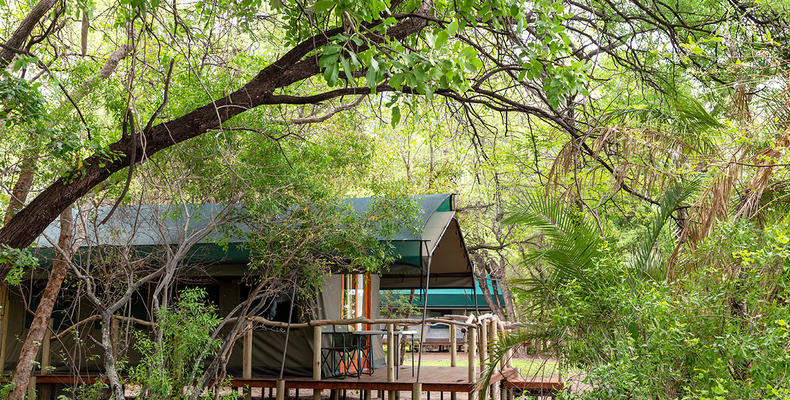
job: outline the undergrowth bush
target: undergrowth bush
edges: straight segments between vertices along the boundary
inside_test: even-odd
[[[141,361],[129,370],[130,382],[141,387],[140,399],[176,399],[188,397],[188,388],[192,387],[195,379],[202,377],[203,367],[202,361],[206,354],[211,354],[219,348],[221,340],[210,337],[220,321],[214,308],[207,303],[205,290],[201,288],[191,288],[180,291],[178,300],[174,307],[162,309],[156,317],[161,331],[161,340],[157,341],[150,336],[141,334],[137,337],[136,346],[142,355]],[[236,398],[233,393],[227,398]]]
[[[605,255],[583,271],[584,278],[572,280],[558,288],[555,293],[560,302],[551,309],[546,328],[561,340],[559,355],[565,367],[584,370],[591,389],[580,393],[567,393],[565,397],[583,399],[790,399],[790,361],[788,327],[790,319],[787,286],[790,281],[790,263],[787,226],[777,226],[758,231],[748,224],[740,222],[724,225],[701,246],[681,260],[682,276],[672,281],[635,278],[617,251],[602,251]]]

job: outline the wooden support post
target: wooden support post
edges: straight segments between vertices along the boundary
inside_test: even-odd
[[[0,283],[0,374],[2,374],[5,366],[6,348],[9,320],[9,293],[8,285],[4,283]]]
[[[284,380],[277,380],[276,383],[276,400],[285,400],[286,395],[285,382]]]
[[[48,375],[52,372],[50,371],[51,361],[51,339],[53,327],[53,321],[51,317],[48,323],[48,327],[42,340],[41,350],[41,375]],[[53,385],[49,384],[42,384],[38,392],[39,399],[49,400],[52,396]],[[33,386],[34,390],[35,386]]]
[[[492,385],[491,386],[490,397],[495,400],[500,398],[501,397],[500,390],[500,382],[496,382]]]
[[[491,350],[492,352],[499,340],[498,335],[498,318],[494,318],[491,322],[491,330],[490,328],[491,336],[491,341],[490,341],[492,348]],[[492,365],[495,361],[500,366],[500,370],[504,369],[504,357],[500,357],[499,360],[492,360]]]
[[[412,400],[419,400],[421,399],[422,387],[422,383],[418,382],[414,382],[413,384],[412,393]]]
[[[454,392],[450,392],[450,400],[457,400],[457,393],[453,391]]]
[[[490,343],[489,341],[491,347],[489,351],[492,355],[498,341],[498,317],[491,318],[490,333]],[[490,388],[490,397],[495,400],[500,399],[501,395],[500,390],[500,382],[495,382]],[[495,369],[496,374],[496,368],[498,363],[503,368],[502,357],[498,360],[492,359],[491,367]]]
[[[477,376],[475,355],[476,357],[476,328],[473,326],[468,328],[467,337],[467,344],[468,366],[468,379],[469,383],[475,383]]]
[[[53,321],[51,317],[50,319],[44,337],[41,344],[41,361],[40,365],[41,369],[41,374],[45,375],[49,374],[50,360],[51,354],[50,350],[51,344],[51,334],[53,326]]]
[[[387,400],[395,400],[396,396],[395,395],[395,391],[393,390],[389,390],[387,396]]]
[[[252,376],[252,353],[253,337],[252,324],[251,322],[247,322],[244,333],[243,350],[243,366],[242,377],[245,379],[250,379]]]
[[[480,367],[481,371],[486,368],[486,364],[488,357],[488,344],[487,323],[483,321],[480,326],[480,350],[479,348],[480,356]]]
[[[35,375],[31,375],[29,379],[29,381],[27,391],[28,395],[27,393],[28,398],[32,399],[36,399],[36,388],[37,384]]]
[[[314,345],[313,358],[313,380],[320,380],[322,367],[321,362],[322,340],[322,330],[321,326],[315,326],[313,334]],[[313,400],[320,400],[321,389],[313,389]]]
[[[394,335],[394,326],[390,322],[387,326],[387,341],[388,345],[387,354],[387,361],[386,365],[387,371],[387,381],[392,383],[395,379],[395,353],[398,349],[395,343],[396,343]]]
[[[457,347],[456,342],[457,338],[456,329],[456,325],[451,325],[449,332],[450,349],[451,363],[451,367],[457,367]]]
[[[47,329],[45,330],[45,334],[42,340],[40,351],[41,355],[41,361],[40,366],[41,370],[40,375],[46,375],[50,374],[51,354],[51,337],[53,325],[53,320],[50,318]],[[43,399],[47,399],[51,398],[52,392],[52,386],[49,384],[42,384],[38,391],[38,398]],[[36,390],[35,382],[31,378],[31,383],[30,383],[32,390]]]

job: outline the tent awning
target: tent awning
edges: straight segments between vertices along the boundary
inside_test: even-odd
[[[430,266],[430,276],[428,286],[432,288],[472,288],[474,284],[471,262],[461,232],[455,211],[437,211],[425,222],[420,240],[412,240],[407,243],[398,243],[395,247],[399,254],[399,262],[391,266],[389,270],[382,272],[381,289],[416,289],[424,287],[429,264]]]

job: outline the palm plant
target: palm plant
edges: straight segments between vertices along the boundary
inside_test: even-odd
[[[554,296],[558,287],[572,280],[578,280],[589,284],[591,281],[585,271],[589,269],[601,254],[603,239],[596,231],[593,224],[582,214],[572,209],[565,203],[557,199],[533,193],[528,195],[514,207],[510,215],[505,219],[505,223],[531,227],[547,239],[547,245],[543,248],[534,250],[526,255],[523,260],[523,265],[541,265],[546,267],[539,269],[530,277],[513,280],[511,283],[524,288],[531,296],[542,300],[547,305],[557,300]]]
[[[527,254],[523,259],[524,265],[532,269],[539,265],[538,272],[529,277],[511,280],[510,284],[519,286],[536,300],[535,305],[548,309],[561,304],[562,300],[558,295],[566,284],[575,284],[590,291],[607,284],[605,279],[599,279],[596,275],[595,263],[604,255],[606,243],[588,218],[561,200],[536,194],[529,194],[517,205],[506,219],[507,223],[527,226],[536,230],[546,238],[546,245]],[[661,206],[654,211],[645,227],[645,232],[632,253],[627,255],[624,267],[633,289],[637,290],[639,281],[651,280],[656,281],[666,279],[665,261],[656,249],[664,229],[672,215],[698,187],[698,180],[687,183],[676,182],[664,194],[660,200]],[[514,332],[506,335],[491,349],[480,396],[482,400],[498,361],[510,350],[528,341],[550,337],[557,339],[561,332],[552,333],[539,328],[534,330]]]

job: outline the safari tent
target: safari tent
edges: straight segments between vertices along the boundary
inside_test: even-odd
[[[293,314],[312,319],[340,319],[351,316],[377,318],[380,306],[379,291],[383,289],[424,289],[429,288],[468,289],[473,287],[472,267],[465,245],[455,208],[454,196],[449,193],[412,197],[421,207],[420,219],[422,226],[417,232],[402,231],[385,239],[395,251],[395,261],[381,275],[353,275],[333,274],[324,276],[322,289],[308,313]],[[200,274],[189,277],[192,284],[204,287],[220,316],[225,315],[248,297],[249,289],[244,279],[250,257],[240,240],[225,233],[214,232],[192,247],[184,262],[201,265]],[[55,373],[88,373],[101,371],[100,349],[89,337],[98,337],[100,326],[96,321],[85,323],[94,314],[88,302],[82,299],[78,305],[71,304],[79,297],[77,285],[69,285],[62,293],[53,316],[46,365]],[[77,225],[74,230],[83,230],[81,249],[105,245],[129,245],[139,252],[178,243],[186,215],[164,218],[165,210],[158,205],[131,209],[118,208],[106,224],[96,227]],[[32,317],[30,311],[35,309],[38,294],[46,281],[47,269],[53,254],[52,238],[57,238],[59,227],[55,222],[37,242],[41,266],[18,287],[6,287],[1,294],[0,362],[5,373],[13,369]],[[252,349],[252,375],[269,376],[279,371],[286,337],[282,329],[255,329]],[[291,376],[310,376],[312,369],[313,329],[291,329],[288,340],[285,374]],[[142,286],[125,312],[140,321],[150,320],[150,286]],[[205,204],[191,207],[189,230],[201,229],[210,216],[222,209],[220,204]],[[281,321],[288,318],[289,300],[285,298],[274,302],[267,312],[266,318]],[[236,346],[228,366],[230,375],[241,376],[244,362],[241,346]],[[360,213],[371,205],[372,198],[355,198],[344,200]],[[384,363],[381,343],[378,337],[373,346],[375,364]],[[81,263],[81,258],[95,256],[90,250],[76,253],[74,262]],[[120,340],[133,340],[128,327],[119,333]],[[99,218],[109,212],[109,206],[98,209]],[[131,351],[126,357],[132,364],[138,356]],[[146,329],[131,323],[132,328]],[[326,332],[336,328],[325,327]]]

